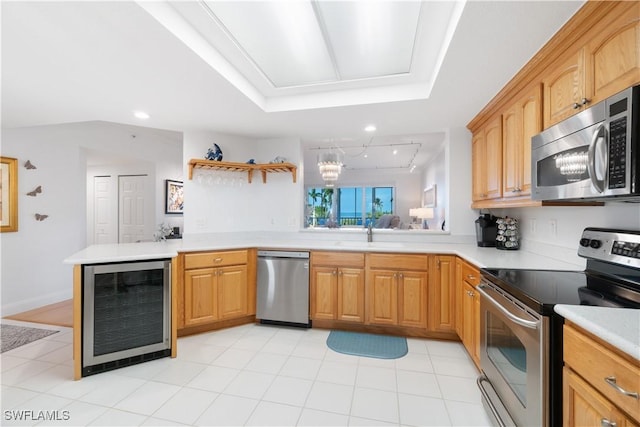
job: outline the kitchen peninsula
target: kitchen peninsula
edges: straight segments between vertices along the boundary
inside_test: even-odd
[[[82,267],[86,265],[168,259],[172,260],[171,284],[171,356],[175,357],[177,353],[177,336],[241,323],[249,323],[255,320],[255,270],[250,266],[255,264],[255,248],[306,250],[317,253],[340,253],[361,254],[367,258],[375,254],[391,260],[405,254],[427,260],[421,268],[426,272],[439,267],[441,259],[447,267],[446,273],[431,274],[421,287],[425,303],[416,307],[426,324],[429,315],[429,327],[407,328],[410,333],[437,338],[458,339],[461,325],[455,325],[454,317],[462,314],[455,301],[462,292],[457,283],[456,262],[464,262],[465,268],[497,267],[512,267],[567,270],[581,270],[579,263],[572,263],[525,251],[499,251],[493,248],[478,248],[475,242],[460,240],[456,243],[426,241],[430,236],[424,235],[425,242],[381,241],[367,242],[363,231],[359,233],[338,234],[305,232],[295,233],[222,233],[185,236],[183,240],[105,245],[93,245],[68,257],[65,263],[74,265],[74,378],[81,378],[82,344]],[[197,321],[185,324],[186,291],[184,282],[188,272],[184,259],[188,256],[194,263],[191,268],[201,272],[209,267],[200,263],[211,253],[232,256],[233,265],[243,262],[249,266],[246,273],[247,292],[243,294],[249,308],[241,313],[237,313],[224,323],[217,316],[204,322]],[[433,318],[431,307],[425,304],[434,304],[436,297],[441,302],[436,306],[439,318]],[[201,294],[196,294],[192,299],[199,307]],[[390,333],[403,333],[403,329],[391,329]],[[219,261],[216,267],[222,269],[225,261]],[[243,260],[237,261],[238,253],[243,256]],[[431,236],[433,240],[439,241],[437,236]],[[324,325],[319,319],[317,325]],[[379,235],[381,239],[389,236]]]

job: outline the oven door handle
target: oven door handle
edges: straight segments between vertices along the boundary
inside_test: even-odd
[[[495,307],[499,310],[512,321],[517,324],[526,328],[535,330],[538,329],[539,321],[532,321],[523,319],[511,313],[486,292],[483,290],[487,287],[481,284],[476,288],[481,294],[487,300]]]

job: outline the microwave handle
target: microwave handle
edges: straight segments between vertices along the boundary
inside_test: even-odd
[[[599,193],[603,193],[605,190],[605,179],[599,180],[596,176],[596,159],[595,152],[598,141],[601,135],[604,142],[606,143],[606,131],[604,123],[600,123],[594,132],[588,150],[588,162],[587,164],[589,176],[594,187]],[[609,158],[608,149],[605,149],[605,167],[608,167]]]

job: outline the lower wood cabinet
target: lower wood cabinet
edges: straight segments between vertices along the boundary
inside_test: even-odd
[[[433,331],[444,332],[456,332],[456,295],[455,291],[456,265],[456,257],[451,255],[430,255],[429,270],[429,329]]]
[[[376,325],[387,325],[423,328],[427,328],[428,255],[367,254],[366,293],[366,323]]]
[[[480,363],[480,296],[476,288],[480,280],[480,275],[479,270],[459,257],[456,261],[456,288],[457,310],[456,314],[458,325],[457,329],[460,339],[477,367]]]
[[[255,315],[255,250],[238,250],[236,251],[189,253],[182,255],[181,265],[183,269],[182,280],[179,284],[178,297],[179,329],[208,325],[212,325],[225,320],[244,318]]]
[[[623,353],[569,323],[565,323],[563,330],[563,357],[565,365],[563,369],[563,426],[640,426],[640,402],[637,397],[640,392],[640,364],[637,359]]]
[[[365,310],[364,303],[365,287],[364,254],[357,253],[311,252],[310,302],[310,316],[312,320],[337,320],[350,322],[363,323]]]

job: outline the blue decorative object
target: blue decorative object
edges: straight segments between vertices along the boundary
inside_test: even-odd
[[[402,357],[407,354],[408,348],[406,338],[402,337],[373,334],[342,331],[331,331],[327,340],[328,347],[337,352],[345,354],[384,359],[393,359]]]
[[[222,161],[223,157],[223,155],[222,151],[218,145],[214,143],[213,145],[214,145],[215,150],[209,148],[207,152],[206,157],[207,160]]]
[[[246,163],[247,164],[255,164],[255,159],[251,158],[253,159],[249,159]]]

